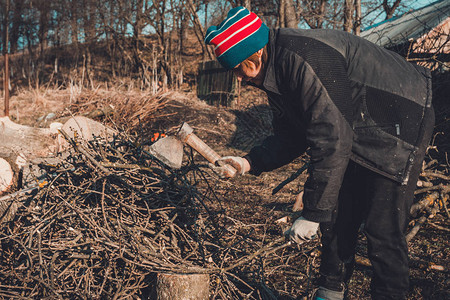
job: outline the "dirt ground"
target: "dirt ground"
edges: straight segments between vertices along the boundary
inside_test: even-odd
[[[154,132],[173,133],[182,122],[188,122],[194,129],[196,134],[221,155],[243,155],[255,144],[271,133],[271,115],[264,96],[255,90],[245,89],[241,96],[241,106],[228,108],[210,106],[197,99],[194,93],[187,91],[172,92],[164,95],[169,101],[142,118],[142,123],[132,128],[126,128],[127,123],[115,116],[113,112],[152,96],[135,93],[100,90],[94,91],[73,91],[63,90],[51,91],[23,92],[11,98],[11,118],[20,123],[32,126],[47,126],[51,122],[65,119],[72,114],[88,114],[93,111],[112,107],[112,114],[100,115],[96,120],[130,130],[137,135],[149,136]],[[252,234],[261,236],[266,235],[268,240],[281,237],[288,224],[276,222],[281,218],[290,216],[295,197],[302,188],[307,176],[303,174],[280,190],[276,195],[272,195],[272,190],[302,166],[308,157],[300,157],[292,163],[274,171],[257,177],[249,175],[226,181],[219,179],[212,174],[208,178],[209,184],[214,186],[228,217]],[[411,286],[407,299],[450,299],[450,277],[447,269],[450,264],[450,219],[443,209],[425,223],[409,244],[411,260],[444,266],[447,271],[438,271],[418,265],[411,267]],[[301,251],[300,260],[292,261],[278,260],[273,260],[270,265],[262,265],[259,277],[254,279],[255,285],[264,285],[268,293],[279,299],[302,299],[311,294],[318,274],[320,243],[315,241],[305,245],[282,250],[290,252]],[[370,299],[369,288],[372,271],[369,267],[358,264],[350,282],[348,299]],[[358,245],[358,256],[367,257],[365,239],[361,234]],[[448,176],[449,163],[441,159],[436,165]],[[437,156],[436,150],[432,150],[426,158],[427,163]],[[199,156],[194,155],[199,164],[207,164]],[[128,98],[125,102],[118,104],[114,100]],[[409,229],[416,223],[412,220]],[[449,182],[441,181],[444,185]]]

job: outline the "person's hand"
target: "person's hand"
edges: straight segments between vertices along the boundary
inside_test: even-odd
[[[285,232],[285,236],[289,238],[290,240],[299,244],[307,240],[310,240],[316,237],[319,226],[319,223],[307,220],[303,217],[299,217],[293,224],[290,229]]]
[[[221,178],[230,178],[234,177],[238,175],[243,175],[250,170],[250,164],[245,158],[233,156],[225,156],[216,161],[216,165],[210,164],[210,168]],[[233,167],[236,171],[235,173],[231,172],[229,166]]]

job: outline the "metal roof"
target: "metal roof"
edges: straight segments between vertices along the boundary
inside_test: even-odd
[[[419,38],[423,35],[429,32],[434,28],[445,21],[450,18],[450,0],[442,0],[433,3],[422,8],[412,11],[406,13],[401,16],[390,19],[374,25],[367,28],[361,32],[361,36],[370,41],[384,47],[390,47],[404,43],[411,40],[415,40]]]

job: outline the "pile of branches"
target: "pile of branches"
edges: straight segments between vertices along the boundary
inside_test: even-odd
[[[46,170],[48,183],[34,194],[10,200],[21,203],[12,220],[1,224],[0,237],[0,297],[8,298],[101,299],[140,298],[151,292],[152,283],[157,272],[190,273],[207,273],[214,277],[213,284],[214,298],[259,298],[262,293],[249,282],[249,262],[256,258],[267,257],[290,245],[282,239],[274,239],[269,243],[250,234],[247,229],[242,230],[226,217],[220,200],[208,185],[204,166],[195,164],[189,152],[190,161],[179,170],[173,170],[160,163],[140,145],[125,135],[110,141],[96,140],[87,144],[71,140],[73,147],[57,165],[41,164],[41,168]],[[203,187],[198,189],[199,182],[203,182]]]

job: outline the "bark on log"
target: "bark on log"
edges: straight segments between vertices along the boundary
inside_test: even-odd
[[[17,181],[17,175],[22,167],[34,160],[42,158],[56,157],[57,153],[62,152],[68,145],[67,141],[58,133],[58,129],[62,128],[71,138],[75,138],[79,142],[90,141],[96,137],[109,138],[115,133],[112,129],[108,128],[100,123],[85,117],[79,116],[75,116],[67,121],[64,125],[60,123],[53,123],[50,128],[38,128],[21,125],[13,122],[7,117],[0,118],[0,157],[4,160],[2,169],[9,169],[7,163],[15,176],[13,181]],[[7,170],[4,178],[7,182],[9,172]],[[10,182],[3,184],[10,188]],[[0,194],[3,190],[0,182]],[[0,173],[0,181],[3,177]]]
[[[0,193],[7,190],[12,186],[14,174],[10,164],[4,159],[0,157]]]
[[[20,171],[27,162],[39,157],[46,157],[55,156],[58,150],[57,139],[57,132],[56,128],[37,128],[16,124],[7,117],[2,117],[0,120],[0,156],[5,162],[5,173],[12,172],[13,176],[12,182],[0,187],[0,195],[5,193],[15,188],[20,188]],[[9,165],[10,169],[7,170],[6,162]],[[5,174],[5,178],[9,178],[9,174]]]
[[[209,299],[209,274],[180,274],[158,273],[157,278],[156,291],[158,300],[170,300],[174,299],[185,300],[205,300]]]
[[[43,171],[38,166],[39,163],[57,160],[57,153],[61,152],[70,145],[58,132],[58,128],[63,128],[71,138],[75,137],[81,148],[83,142],[91,140],[95,137],[107,138],[112,136],[114,131],[97,122],[85,117],[77,116],[68,120],[64,125],[60,123],[52,123],[50,128],[38,128],[26,126],[14,123],[7,117],[0,118],[0,196],[11,192],[18,189],[29,188],[39,183],[35,180],[41,176]],[[20,204],[16,196],[12,197],[0,197],[0,223],[11,220],[14,216],[17,209]]]
[[[56,141],[57,131],[49,128],[36,128],[13,123],[8,117],[0,118],[0,152],[2,157],[7,156],[11,153],[21,153],[26,157],[48,157],[56,154]]]
[[[75,116],[67,121],[61,128],[64,131],[68,134],[70,138],[74,138],[78,142],[83,142],[92,140],[99,137],[106,139],[111,138],[115,132],[114,130],[109,128],[102,124],[91,119],[81,116]],[[69,145],[65,138],[61,135],[58,135],[58,143],[59,151],[62,151],[68,147]]]

